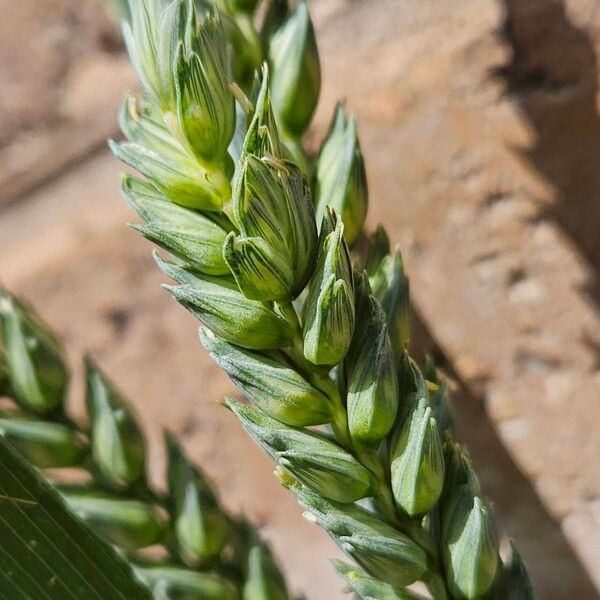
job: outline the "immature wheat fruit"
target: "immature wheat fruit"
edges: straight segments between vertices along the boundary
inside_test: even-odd
[[[358,566],[336,563],[338,571],[361,598],[417,598],[406,586],[422,580],[434,598],[529,598],[533,596],[526,572],[516,551],[508,565],[500,560],[493,514],[484,500],[466,452],[453,441],[446,385],[429,364],[424,373],[408,355],[408,286],[399,252],[391,255],[387,236],[381,228],[367,239],[367,254],[352,261],[349,249],[362,237],[367,208],[367,184],[355,122],[340,105],[314,165],[300,143],[318,101],[320,70],[313,28],[303,0],[291,12],[283,0],[267,3],[260,42],[253,26],[254,1],[230,0],[210,2],[131,0],[131,22],[123,24],[128,48],[142,90],[139,97],[125,100],[120,123],[129,141],[110,145],[116,155],[146,178],[124,177],[123,196],[146,223],[135,227],[175,257],[172,263],[155,255],[160,268],[179,285],[165,287],[202,322],[201,342],[253,405],[226,399],[226,403],[257,443],[277,462],[277,473],[306,509],[308,518],[318,522]]]
[[[121,548],[133,563],[136,574],[149,586],[157,600],[285,600],[291,597],[269,550],[245,520],[227,514],[220,505],[210,484],[201,471],[188,461],[174,437],[167,433],[165,439],[168,452],[167,494],[159,493],[149,487],[146,476],[145,440],[129,405],[90,359],[85,360],[87,389],[86,402],[89,424],[84,428],[69,417],[64,406],[69,374],[59,342],[29,307],[0,288],[0,396],[12,399],[12,404],[0,408],[0,433],[50,479],[56,479],[65,467],[78,467],[91,475],[91,482],[79,485],[56,484],[71,508],[101,536]],[[157,544],[162,546],[166,559],[150,561],[141,551]]]

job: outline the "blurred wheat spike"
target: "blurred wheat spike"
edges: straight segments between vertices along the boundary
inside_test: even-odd
[[[164,287],[202,323],[200,337],[207,350],[251,403],[224,401],[252,437],[277,463],[277,473],[305,508],[308,519],[318,522],[357,566],[337,564],[338,571],[359,597],[383,599],[418,597],[407,587],[421,580],[434,598],[532,598],[532,590],[517,552],[506,565],[500,558],[493,512],[484,497],[466,451],[453,440],[447,385],[431,364],[421,369],[408,354],[409,328],[408,282],[399,251],[393,252],[382,227],[369,236],[364,231],[368,202],[367,180],[355,120],[346,116],[344,106],[336,106],[329,131],[314,161],[301,145],[318,100],[322,75],[314,30],[305,1],[272,0],[265,5],[259,35],[255,0],[175,1],[131,0],[130,17],[122,26],[141,92],[125,100],[119,119],[127,141],[110,144],[115,154],[144,177],[124,176],[123,196],[144,222],[134,227],[173,256],[169,261],[156,254],[157,265],[177,284]]]
[[[199,468],[189,462],[173,435],[165,433],[168,458],[166,494],[149,487],[146,472],[146,446],[143,434],[130,405],[88,357],[85,361],[87,425],[82,425],[71,418],[65,408],[69,373],[59,341],[26,304],[0,288],[0,396],[6,400],[0,405],[0,433],[49,479],[53,481],[71,508],[101,536],[121,549],[134,565],[135,572],[150,588],[157,600],[283,600],[291,598],[283,578],[267,546],[244,518],[229,515],[221,506],[209,481]],[[77,468],[79,484],[65,483],[65,468]]]

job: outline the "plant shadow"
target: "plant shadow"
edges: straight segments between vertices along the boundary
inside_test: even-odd
[[[512,538],[527,564],[532,577],[538,600],[563,600],[567,598],[582,600],[594,600],[600,598],[596,589],[562,532],[559,522],[551,516],[541,502],[531,482],[518,468],[499,437],[485,410],[483,399],[477,397],[462,383],[434,340],[420,316],[413,309],[411,344],[412,353],[421,365],[426,354],[433,356],[435,363],[456,383],[457,388],[453,394],[453,412],[459,441],[467,444],[483,486],[484,491],[491,499],[499,517],[501,529]]]
[[[523,115],[532,128],[536,139],[530,148],[520,150],[520,155],[552,186],[556,195],[554,203],[542,211],[539,218],[555,221],[590,264],[592,277],[585,290],[596,304],[600,305],[600,155],[600,115],[597,103],[599,77],[597,59],[593,41],[588,32],[570,22],[564,0],[503,0],[505,19],[502,32],[505,40],[512,50],[512,57],[508,64],[495,73],[505,80],[508,94],[515,99]],[[600,4],[589,10],[590,21],[600,19]]]

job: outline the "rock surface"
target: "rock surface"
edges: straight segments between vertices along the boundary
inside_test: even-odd
[[[413,298],[428,327],[472,395],[482,400],[502,440],[564,532],[598,586],[600,542],[597,508],[600,491],[600,376],[599,363],[600,321],[595,290],[600,209],[600,184],[597,173],[599,139],[597,132],[598,110],[594,52],[598,52],[600,13],[589,3],[515,2],[502,5],[492,2],[363,2],[322,28],[321,49],[326,58],[325,89],[321,106],[331,106],[335,96],[347,96],[350,109],[358,115],[373,198],[371,219],[384,222],[401,243],[412,280]],[[322,128],[329,116],[322,113],[318,122]],[[347,64],[371,66],[348,70]],[[564,589],[557,597],[574,596]]]
[[[121,50],[119,34],[108,18],[100,2],[96,0],[6,0],[0,4],[0,124],[0,205],[18,197],[68,164],[104,144],[104,139],[117,131],[113,108],[120,101],[124,87],[133,87],[134,81],[127,61]]]

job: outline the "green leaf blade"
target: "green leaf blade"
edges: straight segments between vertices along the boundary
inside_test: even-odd
[[[136,578],[127,562],[69,511],[57,492],[4,440],[0,437],[0,588],[4,598],[62,599],[72,598],[130,600],[151,600],[151,593]]]

